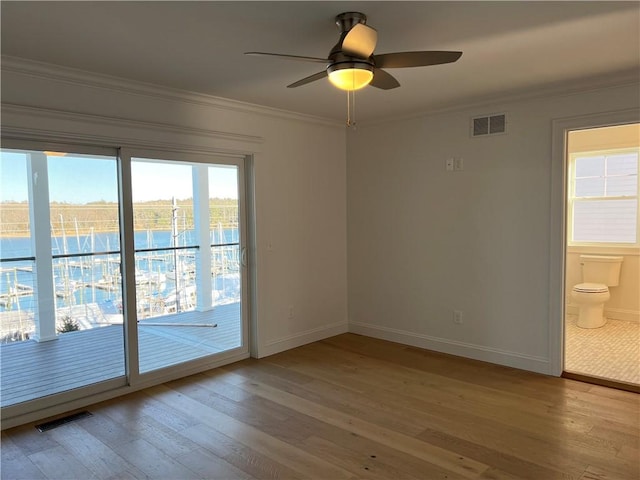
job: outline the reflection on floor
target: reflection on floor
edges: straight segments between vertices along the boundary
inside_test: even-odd
[[[576,326],[577,315],[567,315],[565,325],[565,371],[591,376],[599,377],[622,382],[640,384],[640,322],[609,319],[603,327],[592,329],[581,328]]]

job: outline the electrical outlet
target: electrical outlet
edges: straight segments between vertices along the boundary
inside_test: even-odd
[[[453,315],[453,322],[456,324],[463,324],[463,315],[462,311],[456,310],[454,310]]]
[[[294,306],[292,305],[291,304],[288,308],[288,318],[290,319],[294,318]]]

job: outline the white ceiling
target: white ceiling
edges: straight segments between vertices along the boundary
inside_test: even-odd
[[[567,82],[579,83],[611,76],[632,78],[640,73],[640,2],[379,2],[126,2],[15,2],[1,1],[1,54],[25,58],[201,93],[343,121],[346,111],[346,95],[324,80],[289,90],[285,85],[321,70],[323,65],[272,58],[244,56],[243,52],[253,50],[325,57],[338,38],[334,15],[347,11],[360,11],[368,16],[368,24],[378,30],[377,53],[418,50],[463,50],[463,57],[454,64],[417,68],[389,70],[403,86],[387,92],[370,87],[357,93],[357,117],[362,121],[402,116],[539,88],[554,87]]]

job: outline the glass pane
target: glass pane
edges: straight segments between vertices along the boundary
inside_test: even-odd
[[[179,246],[194,245],[193,200],[192,170],[190,165],[165,162],[134,159],[132,163],[132,178],[135,242],[136,249],[151,248],[155,246]]]
[[[10,229],[2,230],[3,279],[0,288],[9,293],[8,301],[0,303],[4,342],[0,347],[2,355],[2,406],[15,404],[125,375],[119,239],[117,160],[113,157],[36,151],[3,152],[2,187],[2,203],[13,215]],[[10,272],[5,272],[5,250],[10,257],[18,251],[32,258],[10,264]],[[7,194],[33,208],[18,209],[4,198]],[[3,168],[5,159],[14,160],[11,170]],[[26,171],[34,171],[32,188]],[[11,184],[11,189],[4,190],[5,183]]]
[[[194,164],[135,158],[132,162],[132,187],[136,252],[136,286],[140,369],[142,373],[190,361],[241,346],[242,328],[240,302],[239,235],[238,224],[238,172],[236,167]]]
[[[2,149],[0,153],[0,330],[0,343],[4,344],[29,340],[35,334],[34,315],[36,307],[33,254],[30,224],[27,163],[27,153]]]
[[[34,262],[29,260],[9,261],[3,259],[0,281],[0,302],[1,334],[0,343],[4,344],[29,340],[35,333],[34,314],[36,307],[35,286],[33,273],[34,269]]]
[[[595,197],[604,196],[605,192],[605,181],[604,177],[595,177],[591,178],[577,178],[575,182],[575,197]]]
[[[136,250],[144,250],[136,253],[136,288],[140,318],[181,312],[195,308],[195,303],[188,301],[186,291],[192,289],[194,270],[195,250],[184,248],[197,245],[194,232],[193,191],[192,169],[190,165],[185,164],[135,159],[132,163],[132,182],[135,240]],[[165,304],[167,308],[159,308]]]
[[[610,197],[621,196],[637,196],[637,175],[631,176],[621,176],[607,177],[606,196]]]
[[[605,172],[605,156],[595,156],[593,157],[580,157],[576,158],[575,163],[576,172],[575,177],[583,177],[604,176]]]
[[[97,156],[57,155],[48,154],[48,163],[52,249],[55,292],[59,309],[64,307],[63,316],[90,329],[94,322],[86,322],[87,302],[121,301],[120,250],[117,167],[115,159]]]
[[[240,282],[239,248],[237,244],[234,245],[212,247],[211,252],[213,263],[213,299],[215,305],[220,305],[239,302],[241,293]]]
[[[30,234],[27,165],[27,154],[19,152],[4,150],[0,152],[0,251],[1,258],[32,257],[32,249],[30,240]]]
[[[612,155],[607,158],[607,175],[637,175],[638,171],[638,155],[635,153],[627,153],[629,154]]]
[[[239,191],[238,187],[239,179],[238,167],[232,166],[211,166],[209,170],[209,199],[211,215],[210,227],[212,238],[211,246],[212,264],[212,277],[213,301],[221,333],[217,344],[226,349],[236,348],[242,345],[242,271],[240,259],[240,242]]]
[[[212,270],[214,278],[214,301],[217,305],[239,302],[240,297],[239,233],[237,167],[218,166],[209,168],[210,199],[212,244]]]
[[[636,243],[636,237],[637,199],[628,200],[574,201],[573,221],[573,241],[577,242],[592,243],[600,242],[611,243]]]
[[[198,302],[198,293],[195,287],[195,262],[197,249],[156,249],[150,252],[136,252],[136,291],[138,320],[194,310]]]

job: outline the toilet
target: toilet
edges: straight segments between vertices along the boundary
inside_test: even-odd
[[[619,282],[620,270],[623,257],[619,256],[580,255],[583,282],[574,286],[571,293],[572,300],[579,306],[579,314],[576,326],[583,328],[600,328],[607,322],[604,316],[604,305],[610,298],[609,287],[617,286]]]

